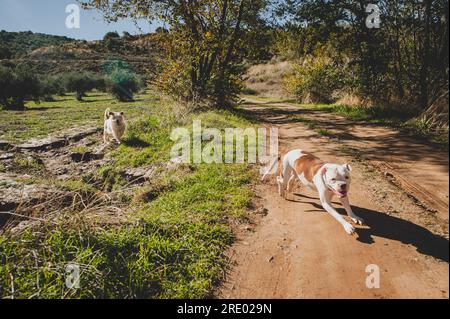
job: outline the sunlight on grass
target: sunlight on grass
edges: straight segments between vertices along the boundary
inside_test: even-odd
[[[70,95],[62,97],[56,97],[54,102],[41,102],[39,105],[34,102],[28,102],[26,111],[12,111],[0,110],[0,140],[5,140],[11,142],[22,142],[32,138],[42,138],[49,134],[60,130],[87,124],[102,127],[104,114],[105,109],[109,107],[113,110],[123,111],[128,120],[144,114],[150,114],[151,106],[156,105],[157,99],[148,94],[136,96],[135,102],[119,102],[106,93],[93,92],[88,94],[84,101],[80,102],[76,100]]]
[[[145,111],[133,110],[133,104],[129,105],[128,113],[139,115],[130,122],[122,143],[112,153],[112,161],[89,174],[53,183],[59,189],[76,194],[77,201],[72,202],[73,207],[60,216],[57,223],[47,223],[40,226],[37,231],[30,230],[15,238],[0,234],[0,297],[10,296],[14,284],[14,298],[199,298],[210,297],[214,288],[223,275],[223,270],[228,263],[223,251],[234,241],[233,225],[244,221],[254,194],[251,187],[257,173],[247,164],[184,164],[173,170],[161,169],[150,181],[133,189],[131,194],[123,195],[121,206],[114,208],[125,213],[126,220],[118,224],[99,224],[84,217],[83,206],[98,202],[106,194],[110,196],[127,188],[128,183],[123,176],[123,171],[131,167],[146,167],[167,162],[173,142],[169,139],[171,128],[180,126],[191,127],[192,119],[201,119],[203,127],[247,127],[252,125],[237,113],[214,110],[201,113],[191,114],[180,123],[168,112],[157,111],[157,115],[150,115],[149,109],[162,107],[147,97],[150,101]],[[73,101],[66,101],[65,108],[59,110],[61,114],[53,115],[56,120],[53,124],[65,126],[67,121],[73,121],[72,111],[85,107],[92,108],[80,123],[86,120],[99,121],[95,117],[106,105],[99,101],[81,105]],[[80,289],[68,289],[65,285],[65,266],[73,263],[81,266]],[[102,206],[93,206],[99,218],[103,215]],[[34,170],[33,163],[23,162],[22,167]],[[72,151],[84,151],[83,147],[73,147]],[[114,213],[108,212],[109,219],[114,219]]]

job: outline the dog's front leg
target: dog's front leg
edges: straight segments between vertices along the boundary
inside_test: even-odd
[[[355,214],[354,214],[350,205],[348,197],[343,197],[345,198],[340,198],[341,203],[345,209],[347,213],[352,220],[355,224],[363,225],[364,224],[364,220]]]
[[[115,131],[115,130],[112,131],[113,135],[112,133],[114,140],[118,143],[116,144],[121,144],[121,142],[116,132]]]
[[[331,206],[330,199],[326,195],[322,195],[321,198],[321,202],[324,209],[332,216],[343,226],[345,231],[350,235],[354,233],[355,229],[352,225],[348,222]]]

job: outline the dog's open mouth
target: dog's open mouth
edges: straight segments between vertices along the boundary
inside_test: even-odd
[[[347,196],[347,191],[341,191],[333,190],[333,191],[338,197],[343,198]]]

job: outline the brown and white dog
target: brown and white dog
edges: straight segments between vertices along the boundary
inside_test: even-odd
[[[292,183],[296,177],[306,186],[310,188],[318,191],[323,208],[340,223],[348,234],[354,234],[355,228],[340,215],[331,205],[331,200],[333,196],[337,196],[340,200],[347,213],[353,222],[361,225],[364,223],[363,219],[354,214],[349,203],[348,196],[351,181],[350,174],[351,168],[349,164],[340,165],[338,164],[325,163],[315,156],[299,149],[294,149],[281,156],[278,160],[282,162],[279,168],[279,175],[277,176],[278,190],[280,195],[285,197],[285,192],[290,190]],[[276,159],[262,179],[273,169],[277,161]]]
[[[121,139],[125,131],[126,125],[124,114],[123,112],[111,112],[109,108],[105,110],[104,117],[104,132],[103,137],[104,143],[109,143],[111,138],[115,140],[119,145],[121,143]]]

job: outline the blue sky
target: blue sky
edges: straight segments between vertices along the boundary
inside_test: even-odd
[[[29,31],[57,35],[67,36],[73,38],[91,40],[100,39],[109,31],[117,31],[121,33],[126,30],[132,34],[154,31],[157,25],[151,25],[146,21],[140,21],[139,26],[142,30],[136,27],[133,21],[122,20],[114,23],[110,23],[105,22],[101,12],[92,10],[86,11],[81,9],[80,16],[80,29],[68,29],[65,25],[66,17],[69,15],[65,11],[67,4],[77,4],[77,0],[0,0],[0,30],[13,31]]]

